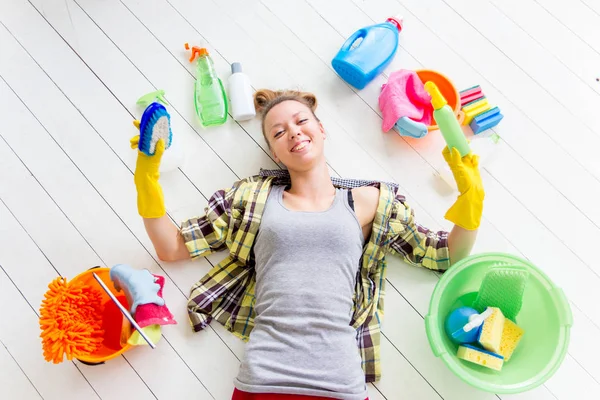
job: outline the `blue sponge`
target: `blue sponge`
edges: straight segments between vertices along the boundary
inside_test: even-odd
[[[470,126],[474,134],[477,134],[483,131],[495,126],[503,119],[503,115],[500,113],[500,109],[497,107],[495,107],[474,117],[470,124]]]
[[[170,116],[165,107],[161,104],[157,102],[152,102],[145,110],[142,116],[140,124],[140,137],[138,145],[138,149],[145,154],[151,156],[155,154],[156,143],[162,138],[165,142],[165,150],[170,147],[172,139],[172,134],[170,124]]]

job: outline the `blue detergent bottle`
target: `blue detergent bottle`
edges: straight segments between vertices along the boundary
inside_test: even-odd
[[[384,70],[387,65],[391,62],[397,50],[399,38],[399,33],[402,29],[402,16],[389,17],[386,22],[365,27],[355,32],[352,36],[348,38],[332,61],[332,66],[339,76],[351,85],[360,90]]]

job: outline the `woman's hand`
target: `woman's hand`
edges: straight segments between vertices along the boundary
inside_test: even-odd
[[[165,144],[162,138],[156,144],[155,154],[151,156],[145,154],[138,150],[138,154],[134,176],[134,181],[137,191],[137,201],[138,211],[141,216],[145,218],[158,218],[166,215],[166,211],[162,189],[158,181],[160,176],[159,169],[162,156],[165,150]],[[137,149],[140,135],[136,135],[130,141],[131,149]],[[139,128],[139,123],[135,120],[134,125]]]
[[[456,148],[450,150],[447,146],[443,151],[444,158],[452,170],[460,195],[452,207],[447,211],[445,218],[456,224],[448,236],[448,243],[451,266],[470,254],[475,242],[483,211],[483,202],[485,195],[479,169],[479,156],[470,153],[462,158]]]
[[[460,194],[458,198],[451,208],[447,212],[444,218],[467,230],[475,230],[479,228],[483,210],[483,202],[485,194],[479,170],[479,157],[471,153],[462,157],[456,148],[450,149],[446,146],[442,153],[454,176]]]

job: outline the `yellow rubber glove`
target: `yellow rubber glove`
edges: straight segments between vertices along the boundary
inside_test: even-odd
[[[446,146],[442,153],[452,172],[460,194],[457,200],[447,212],[445,216],[446,219],[463,228],[469,230],[475,230],[479,228],[483,210],[483,203],[485,194],[479,170],[479,156],[470,153],[461,158],[459,151],[455,148],[450,149]]]
[[[166,209],[164,203],[164,198],[162,189],[158,181],[160,176],[159,169],[162,156],[165,150],[165,144],[163,138],[156,143],[156,150],[154,156],[149,156],[138,150],[138,154],[134,176],[134,181],[137,191],[137,205],[140,216],[147,218],[158,218],[166,215]],[[139,135],[135,135],[130,141],[131,149],[138,149]],[[139,121],[134,121],[134,125],[139,129]]]

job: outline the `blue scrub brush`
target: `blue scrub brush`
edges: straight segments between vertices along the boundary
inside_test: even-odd
[[[155,154],[156,143],[162,138],[165,142],[165,150],[170,147],[172,139],[172,134],[170,124],[170,116],[165,107],[161,104],[157,102],[152,102],[145,110],[142,116],[139,129],[140,132],[140,136],[138,144],[138,149],[146,155],[151,156]]]

